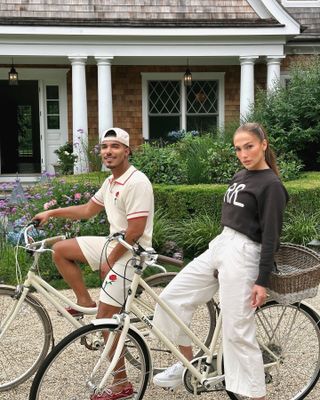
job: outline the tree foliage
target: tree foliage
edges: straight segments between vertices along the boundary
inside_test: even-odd
[[[320,56],[293,64],[290,70],[290,78],[285,86],[278,85],[273,92],[268,93],[262,89],[258,92],[254,107],[248,115],[248,121],[253,121],[261,123],[269,134],[270,140],[278,155],[282,155],[293,152],[301,159],[305,165],[306,170],[320,170]]]

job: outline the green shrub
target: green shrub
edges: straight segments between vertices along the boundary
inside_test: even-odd
[[[152,183],[182,184],[186,182],[186,176],[185,165],[179,159],[173,144],[162,148],[156,144],[146,143],[142,145],[132,154],[131,159],[132,164],[138,169],[145,173]]]
[[[181,140],[177,142],[175,146],[180,157],[181,163],[184,160],[186,166],[187,180],[187,184],[194,184],[209,183],[207,172],[208,170],[208,152],[214,145],[215,140],[216,140],[213,136],[208,134],[200,136],[195,136],[191,134],[186,134]]]
[[[290,197],[287,209],[288,212],[293,214],[301,212],[302,210],[308,215],[312,215],[320,210],[320,174],[316,172],[310,173],[301,174],[299,179],[289,182],[285,182],[285,186],[287,189]]]
[[[179,245],[183,247],[185,254],[188,258],[192,258],[200,254],[207,249],[209,242],[221,232],[220,219],[216,219],[211,216],[207,214],[199,214],[192,218],[187,219],[182,221],[176,226],[174,231],[175,235],[175,239]]]
[[[187,173],[187,184],[197,184],[228,183],[234,174],[241,167],[235,154],[234,148],[230,139],[230,133],[220,131],[215,134],[203,134],[199,136],[195,136],[187,133],[181,140],[176,143],[176,149],[180,156],[181,160],[185,160]]]
[[[287,213],[287,218],[284,224],[282,233],[281,240],[285,242],[289,242],[303,245],[307,245],[312,239],[317,239],[320,234],[320,212],[316,212],[313,214],[308,214],[303,211],[296,213]]]
[[[259,91],[255,103],[254,108],[248,117],[248,120],[258,122],[262,124],[268,133],[272,144],[278,154],[286,154],[292,151],[300,158],[305,165],[307,170],[320,170],[320,162],[319,158],[320,152],[320,57],[319,56],[294,64],[290,70],[290,80],[285,87],[278,86],[271,94],[263,90]]]
[[[195,215],[206,213],[213,216],[220,215],[222,202],[223,197],[226,189],[226,185],[154,185],[155,206],[157,210],[160,207],[164,209],[168,214],[169,218],[173,221],[180,221]]]
[[[63,145],[62,145],[57,149],[53,152],[58,156],[58,165],[62,175],[72,174],[73,170],[74,164],[78,157],[77,156],[73,151],[73,144],[69,142],[67,142]]]
[[[173,231],[172,224],[166,211],[160,208],[155,211],[154,215],[153,230],[153,238],[152,243],[153,247],[156,251],[160,251],[164,246],[166,242],[172,239],[172,233]]]
[[[234,148],[232,144],[224,142],[220,140],[214,143],[213,147],[208,150],[208,157],[205,163],[204,168],[207,177],[208,183],[228,183],[236,172],[241,168],[238,160],[235,154]]]
[[[293,152],[289,152],[289,153],[282,155],[278,157],[277,162],[282,180],[284,181],[288,181],[296,179],[298,179],[301,171],[303,168],[303,164]]]

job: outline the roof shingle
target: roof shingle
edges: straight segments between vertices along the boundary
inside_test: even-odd
[[[110,0],[107,2],[104,0],[1,0],[0,9],[0,17],[11,18],[30,18],[34,19],[38,18],[47,19],[53,18],[58,20],[69,19],[80,19],[129,20],[193,20],[197,19],[224,20],[234,20],[238,19],[250,21],[260,19],[246,0],[179,0],[175,1],[169,0]]]
[[[303,41],[308,40],[319,40],[320,36],[320,7],[305,7],[303,8],[288,8],[287,10],[292,16],[295,19],[305,28],[301,35],[295,38],[295,40]]]

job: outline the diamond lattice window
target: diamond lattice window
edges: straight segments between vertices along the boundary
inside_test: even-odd
[[[216,129],[219,115],[219,84],[217,80],[194,80],[191,87],[185,89],[181,80],[150,80],[148,83],[148,102],[149,136],[150,139],[157,139],[162,138],[166,140],[169,132],[184,129],[188,131],[197,131],[201,133],[212,132]]]
[[[180,114],[180,81],[149,81],[149,114]]]
[[[197,80],[199,81],[193,81],[192,86],[187,88],[187,96],[186,125],[188,131],[197,131],[203,133],[212,133],[217,126],[218,116],[218,81],[213,80],[207,81]]]
[[[191,87],[188,88],[187,93],[187,114],[218,114],[218,81],[194,81]]]

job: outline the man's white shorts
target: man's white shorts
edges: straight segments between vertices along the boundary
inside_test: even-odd
[[[134,269],[131,265],[130,260],[132,258],[132,254],[128,251],[125,255],[118,260],[105,278],[100,293],[100,301],[109,305],[121,307],[125,301],[130,284],[134,273]],[[102,264],[106,263],[107,257],[117,243],[113,242],[106,246],[107,242],[106,237],[100,237],[84,236],[76,238],[81,250],[92,270],[99,270]]]

